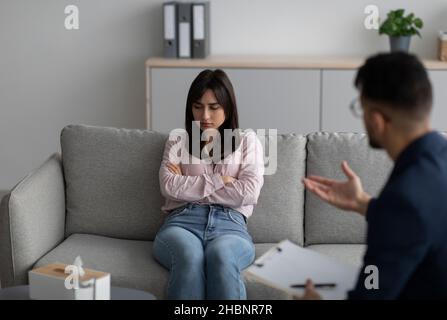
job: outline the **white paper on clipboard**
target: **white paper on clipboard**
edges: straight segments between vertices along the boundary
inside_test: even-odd
[[[307,279],[311,278],[314,283],[336,283],[336,288],[317,288],[318,293],[322,296],[323,299],[334,300],[346,299],[348,291],[354,287],[357,280],[359,269],[351,265],[342,263],[332,258],[311,250],[299,246],[288,240],[283,240],[260,257],[248,268],[243,272],[248,281],[257,281],[288,293],[300,295],[304,293],[304,289],[297,289],[289,287],[293,284],[305,284]]]

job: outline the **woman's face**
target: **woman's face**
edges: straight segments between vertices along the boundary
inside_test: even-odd
[[[225,116],[224,107],[219,104],[212,90],[207,89],[199,101],[193,102],[192,106],[192,110],[193,116],[195,121],[200,121],[200,127],[202,130],[211,129],[209,128],[217,129],[223,124],[225,120]]]

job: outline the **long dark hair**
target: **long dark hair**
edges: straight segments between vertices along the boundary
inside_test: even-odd
[[[225,120],[223,124],[218,128],[221,138],[221,147],[224,146],[224,130],[229,129],[233,130],[239,128],[238,115],[236,101],[233,86],[226,73],[220,69],[212,70],[206,69],[199,73],[199,75],[195,78],[190,87],[187,98],[185,117],[185,128],[189,137],[189,151],[192,155],[192,127],[194,119],[192,108],[193,103],[199,101],[207,90],[212,90],[219,104],[224,108]],[[235,151],[236,145],[234,137],[233,137],[231,153]],[[222,159],[226,156],[224,148],[222,147],[221,152],[220,159]],[[200,134],[201,136],[203,131],[200,128]]]

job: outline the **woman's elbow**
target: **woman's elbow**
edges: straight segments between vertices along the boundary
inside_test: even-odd
[[[161,185],[160,188],[161,195],[165,198],[169,198],[172,199],[172,193],[165,187]]]
[[[243,206],[248,205],[256,205],[258,202],[259,197],[260,193],[260,189],[256,189],[246,193],[242,198],[242,204]]]
[[[159,181],[160,185],[160,189],[162,196],[166,198],[175,199],[175,195],[172,189],[169,185],[170,185],[168,179],[160,179]]]

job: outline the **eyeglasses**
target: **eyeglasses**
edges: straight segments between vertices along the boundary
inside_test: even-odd
[[[360,99],[357,97],[353,99],[349,106],[351,111],[356,118],[362,118],[363,116],[363,108],[361,104]]]

